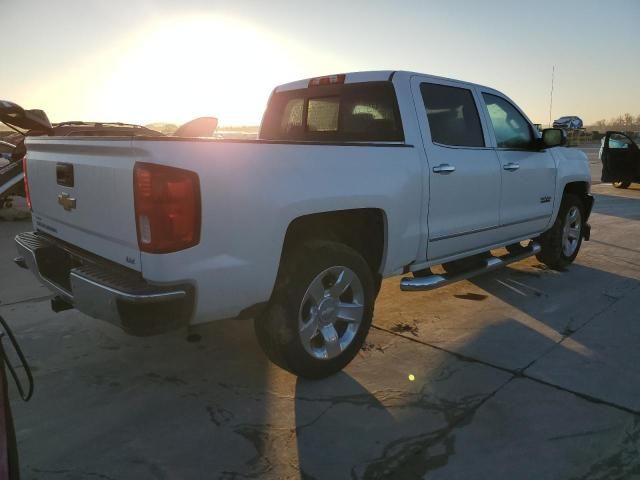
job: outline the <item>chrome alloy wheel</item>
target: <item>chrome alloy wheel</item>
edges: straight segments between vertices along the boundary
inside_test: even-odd
[[[571,257],[575,252],[578,246],[581,233],[581,228],[582,224],[580,211],[578,207],[572,206],[567,213],[564,224],[562,239],[562,250],[565,257]]]
[[[352,270],[344,266],[334,266],[323,271],[314,278],[307,289],[303,298],[299,312],[299,334],[303,345],[307,352],[317,359],[326,360],[334,358],[341,354],[353,342],[363,318],[364,310],[364,291],[361,281]]]

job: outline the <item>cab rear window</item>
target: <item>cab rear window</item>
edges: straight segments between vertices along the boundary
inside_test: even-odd
[[[366,142],[387,141],[400,142],[404,139],[395,91],[391,82],[367,82],[363,83],[316,86],[298,90],[281,92],[273,94],[264,117],[260,135],[262,140],[300,141],[355,142]]]

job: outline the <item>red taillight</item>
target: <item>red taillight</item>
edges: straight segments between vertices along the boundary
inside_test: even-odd
[[[344,84],[346,78],[345,74],[340,74],[336,75],[333,75],[321,77],[314,78],[309,81],[308,87],[309,87],[338,84]]]
[[[134,196],[138,243],[141,251],[152,253],[168,253],[188,248],[198,244],[200,237],[201,211],[200,191],[198,175],[192,171],[147,163],[136,163],[134,169]]]
[[[32,207],[30,195],[28,182],[27,167],[27,159],[26,155],[25,155],[22,160],[23,171],[24,177],[24,187],[27,206],[31,211]]]

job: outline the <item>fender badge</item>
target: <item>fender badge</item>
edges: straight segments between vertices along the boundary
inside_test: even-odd
[[[76,208],[76,199],[71,197],[68,193],[63,193],[57,196],[58,204],[61,205],[67,211],[69,211]]]

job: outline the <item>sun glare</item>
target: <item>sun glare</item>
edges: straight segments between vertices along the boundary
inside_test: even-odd
[[[99,94],[94,103],[94,110],[102,112],[109,119],[121,119],[142,123],[157,121],[180,123],[199,116],[218,116],[221,125],[258,124],[269,93],[276,84],[300,78],[301,73],[320,71],[336,63],[318,51],[310,52],[286,39],[234,19],[210,16],[197,16],[164,21],[155,24],[128,39],[122,44],[108,75],[94,88]],[[315,65],[308,63],[311,56]]]

